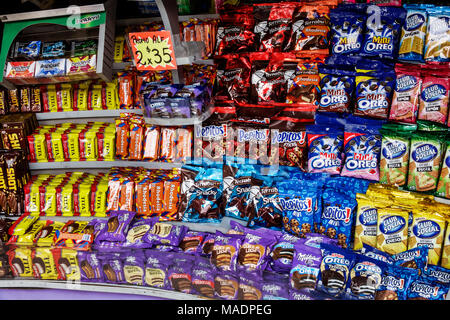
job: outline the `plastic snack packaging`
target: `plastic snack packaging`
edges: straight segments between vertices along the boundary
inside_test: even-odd
[[[401,60],[423,62],[425,39],[427,32],[427,24],[428,16],[424,6],[416,5],[406,5],[404,6],[407,11],[406,19],[402,28],[398,59]]]
[[[40,112],[42,111],[41,102],[41,91],[39,86],[34,86],[30,88],[30,92],[31,108],[31,112]]]
[[[378,57],[382,59],[396,59],[398,54],[398,47],[401,33],[401,29],[404,23],[406,16],[406,10],[402,7],[393,7],[389,6],[377,7],[378,8],[375,12],[373,6],[368,6],[366,11],[368,15],[366,22],[366,30],[361,54],[367,56],[374,57]]]
[[[176,144],[175,148],[176,148],[175,160],[178,162],[185,162],[191,158],[192,156],[192,135],[193,137],[192,130],[189,128],[177,128],[176,131]]]
[[[445,300],[448,292],[448,285],[428,279],[427,277],[418,277],[413,279],[410,284],[406,293],[406,300]]]
[[[245,103],[249,101],[250,89],[250,80],[252,67],[249,58],[249,54],[243,54],[239,55],[235,54],[229,54],[221,57],[217,57],[217,61],[216,99],[221,100],[232,100]]]
[[[406,300],[406,293],[408,289],[410,284],[417,276],[417,271],[413,269],[409,269],[398,267],[393,266],[389,266],[383,273],[381,280],[381,284],[379,286],[376,290],[374,300]]]
[[[294,103],[292,104],[305,103],[318,104],[320,89],[320,77],[318,67],[319,64],[323,62],[322,56],[312,56],[311,59],[307,59],[291,62],[284,62],[286,69],[290,69],[286,64],[290,63],[295,65],[295,71],[290,76],[287,81],[286,103]]]
[[[30,78],[34,77],[35,70],[36,66],[36,62],[34,61],[11,61],[7,63],[5,78]]]
[[[330,37],[330,53],[334,55],[344,55],[357,54],[360,52],[364,35],[364,31],[366,22],[366,14],[364,8],[359,5],[351,4],[343,4],[335,8],[330,10],[330,22],[331,26]]]
[[[160,127],[153,126],[145,124],[145,127],[143,147],[143,160],[154,161],[159,158],[160,146]]]
[[[442,252],[442,256],[440,264],[440,266],[445,268],[450,269],[450,228],[448,228],[448,218],[447,221],[447,226],[444,238],[443,248]]]
[[[377,218],[378,216],[377,212],[379,204],[375,202],[369,197],[363,194],[356,193],[356,199],[358,204],[356,216],[354,235],[354,244],[353,249],[356,250],[363,248],[363,244],[367,244],[373,247],[377,247],[376,246]]]
[[[42,52],[41,54],[42,58],[54,58],[61,57],[65,56],[66,52],[66,43],[63,41],[58,41],[54,42],[44,42],[42,45]]]
[[[65,59],[52,59],[48,60],[44,60],[36,61],[35,75],[34,75],[36,78],[41,77],[49,77],[64,76],[66,72],[66,63]]]
[[[440,197],[443,197],[449,199],[450,197],[450,144],[448,140],[446,140],[445,145],[446,150],[442,161],[442,165],[440,171],[439,179],[437,187],[436,192],[435,194]]]
[[[422,88],[420,96],[418,115],[417,119],[421,120],[425,120],[445,125],[448,117],[448,104],[449,100],[450,78],[447,76],[443,76],[425,75],[423,79]]]
[[[390,254],[396,254],[407,250],[408,226],[408,216],[409,214],[407,210],[396,208],[380,208],[378,211],[377,234],[377,243],[376,248]]]
[[[450,58],[449,44],[450,38],[448,20],[450,15],[450,11],[448,7],[430,7],[432,8],[427,8],[428,18],[427,32],[425,41],[424,58],[426,62],[436,63],[449,62]]]
[[[382,136],[382,141],[380,159],[380,183],[398,186],[402,187],[406,185],[407,181],[408,165],[410,145],[410,139],[408,131],[398,131],[383,129],[380,132]]]
[[[13,57],[16,58],[24,58],[27,60],[36,60],[39,56],[41,52],[42,45],[42,41],[31,41],[29,42],[15,42],[13,51],[14,49]]]
[[[81,74],[92,73],[96,71],[96,59],[97,61],[96,55],[85,55],[87,56],[71,57],[66,59],[66,71],[67,75],[76,75]]]
[[[130,127],[127,114],[121,114],[120,118],[115,120],[116,128],[116,145],[115,150],[116,150],[115,154],[118,158],[122,159],[126,159],[128,157],[129,149]]]
[[[443,154],[443,145],[440,137],[429,133],[421,132],[411,134],[411,145],[409,163],[407,188],[412,191],[416,191],[423,192],[428,191],[433,192],[437,186],[439,175],[439,170]]]
[[[160,158],[162,161],[169,162],[174,162],[175,160],[175,154],[176,150],[175,149],[176,129],[168,127],[161,128],[160,152]]]
[[[420,75],[420,71],[412,65],[397,65],[395,68],[397,78],[396,79],[395,89],[393,94],[389,117],[389,120],[408,123],[416,123],[417,114],[419,105],[419,97],[422,85],[422,79]]]
[[[319,66],[320,78],[321,76],[320,85],[321,90],[319,101],[319,111],[336,112],[350,112],[350,107],[355,88],[355,77],[356,73],[354,71],[335,68],[331,68],[327,66]]]

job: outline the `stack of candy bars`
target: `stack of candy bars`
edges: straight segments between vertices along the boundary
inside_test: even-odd
[[[24,187],[30,179],[30,175],[26,155],[23,150],[8,150],[0,149],[0,214],[11,216],[19,216],[25,212],[23,205],[25,196]]]
[[[52,125],[45,125],[37,127],[31,134],[27,136],[31,162],[50,162],[73,161],[113,161],[115,152],[115,127],[113,123],[93,122],[89,122],[85,124],[67,123]]]
[[[318,234],[311,234],[303,239],[275,231],[249,229],[231,220],[229,231],[210,233],[191,230],[185,226],[160,222],[158,218],[142,216],[128,211],[113,211],[108,219],[95,219],[90,222],[72,221],[65,223],[42,220],[26,215],[9,227],[8,231],[6,252],[3,256],[6,263],[2,265],[3,277],[12,277],[78,281],[93,283],[123,284],[154,287],[213,298],[228,300],[270,300],[274,299],[313,300],[319,299],[384,300],[445,300],[449,287],[449,269],[429,262],[427,248],[423,246],[393,254],[388,254],[366,244],[359,250],[343,249],[333,240]],[[449,247],[450,243],[446,241],[443,246]],[[75,240],[69,241],[69,235]]]
[[[33,176],[23,188],[25,196],[25,212],[33,216],[106,216],[108,184],[108,176],[102,173],[96,175],[82,172],[68,172],[68,173],[53,175],[44,174]]]
[[[29,155],[29,151],[28,144],[26,140],[28,135],[29,135],[38,127],[38,123],[35,115],[29,113],[25,114],[19,114],[0,116],[0,148],[8,150],[22,150],[27,157]]]
[[[192,126],[181,127],[159,126],[151,125],[145,123],[145,117],[130,113],[121,113],[120,118],[116,119],[115,124],[116,138],[115,155],[117,159],[126,160],[160,161],[165,162],[185,162],[192,157],[193,139]]]
[[[179,169],[167,170],[148,170],[141,168],[112,168],[108,174],[108,178],[107,211],[122,210],[134,211],[139,214],[150,216],[156,216],[163,220],[180,220],[178,208],[180,193],[180,178]]]
[[[34,78],[45,78],[60,77],[67,80],[79,80],[96,74],[97,52],[97,44],[96,40],[72,41],[70,44],[65,41],[44,42],[37,40],[28,42],[16,42],[11,48],[9,58],[6,67],[5,78],[17,80],[22,84],[27,84],[27,79]]]

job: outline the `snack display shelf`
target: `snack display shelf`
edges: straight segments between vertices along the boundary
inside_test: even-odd
[[[55,162],[43,162],[29,163],[29,167],[31,171],[41,170],[76,169],[108,169],[112,167],[142,167],[148,169],[166,169],[181,168],[183,164],[181,163],[152,162],[136,161],[131,161],[118,160],[114,161],[77,161]]]
[[[161,298],[176,300],[206,300],[207,298],[200,296],[170,290],[166,290],[157,288],[140,286],[98,283],[75,282],[71,282],[51,280],[21,279],[5,279],[0,281],[0,288],[6,288],[10,289],[17,288],[37,288],[48,289],[71,290],[96,292],[140,295],[151,296]]]

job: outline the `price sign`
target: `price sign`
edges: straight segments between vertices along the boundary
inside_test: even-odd
[[[177,68],[173,46],[170,31],[158,31],[156,32],[147,32],[129,33],[129,42],[131,46],[136,67],[139,70],[168,70]]]

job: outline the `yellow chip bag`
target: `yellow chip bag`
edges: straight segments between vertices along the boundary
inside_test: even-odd
[[[425,246],[429,248],[428,253],[428,263],[430,264],[437,265],[440,259],[444,238],[446,223],[445,219],[441,215],[434,213],[430,213],[426,211],[413,212],[413,224],[411,229],[411,233],[408,239],[408,249],[412,249],[418,247]]]
[[[444,239],[444,241],[442,253],[441,266],[445,268],[450,269],[450,231],[449,222],[447,219],[447,225],[445,234]]]
[[[357,193],[356,198],[358,205],[357,213],[356,218],[354,236],[354,245],[353,249],[358,250],[362,248],[364,243],[376,248],[377,224],[377,208],[372,200],[368,197],[366,195]]]
[[[407,250],[408,228],[408,218],[409,212],[406,210],[398,208],[381,208],[378,210],[377,231],[377,241],[376,248],[381,250],[390,254],[395,254]]]

